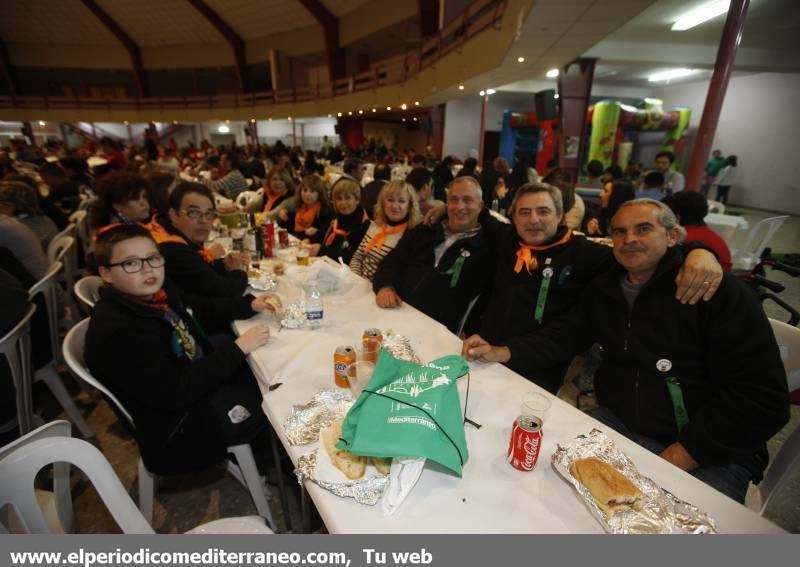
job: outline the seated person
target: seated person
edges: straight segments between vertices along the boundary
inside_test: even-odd
[[[40,168],[39,173],[42,181],[48,188],[47,200],[55,206],[59,208],[63,213],[70,214],[78,208],[80,201],[80,185],[78,181],[74,180],[69,180],[65,172],[57,162],[52,163],[48,162]]]
[[[231,199],[235,199],[240,193],[248,189],[248,185],[246,180],[236,165],[235,160],[235,155],[225,152],[218,156],[211,156],[205,161],[210,173],[210,179],[200,176],[197,181],[224,197]]]
[[[91,211],[89,222],[91,229],[95,231],[110,224],[129,224],[146,222],[150,217],[150,206],[147,196],[149,187],[146,179],[139,174],[122,171],[112,171],[104,176],[97,184],[97,199]]]
[[[5,214],[10,217],[14,217],[31,230],[36,236],[45,251],[53,238],[58,232],[58,228],[48,216],[44,215],[39,207],[34,189],[28,184],[17,181],[2,181],[0,185],[0,214]]]
[[[271,168],[266,177],[263,184],[264,194],[262,211],[269,212],[273,210],[285,200],[289,200],[295,195],[295,183],[288,171],[283,168],[275,166]]]
[[[258,385],[245,360],[246,355],[267,343],[269,332],[267,325],[256,324],[234,341],[213,345],[206,334],[224,331],[234,319],[248,318],[270,307],[269,294],[256,297],[217,298],[183,295],[165,279],[164,259],[145,227],[135,224],[110,227],[97,236],[95,255],[104,284],[100,291],[101,297],[94,308],[86,337],[85,358],[91,373],[117,397],[133,418],[138,445],[146,468],[157,474],[177,474],[191,471],[224,459],[227,446],[253,442],[254,453],[268,446],[269,425],[261,408],[262,397]]]
[[[312,254],[329,257],[337,261],[341,257],[343,262],[348,264],[366,232],[370,222],[367,212],[360,206],[360,187],[357,182],[347,179],[339,179],[335,184],[332,190],[332,194],[335,216],[329,225],[320,245],[312,245]]]
[[[32,230],[15,218],[0,211],[0,247],[7,248],[25,268],[26,272],[33,277],[34,281],[38,281],[47,273],[49,262],[40,241]]]
[[[708,203],[703,194],[695,191],[682,191],[663,200],[671,208],[686,231],[684,242],[700,242],[712,249],[719,259],[724,271],[728,272],[732,270],[731,252],[723,238],[705,224],[704,219],[708,213]]]
[[[327,189],[325,183],[319,175],[315,173],[305,176],[295,192],[294,205],[295,212],[291,213],[285,208],[281,209],[278,218],[278,222],[281,227],[287,228],[290,233],[301,240],[307,239],[312,243],[320,243],[325,232],[331,220],[332,214],[326,198]]]
[[[430,209],[438,205],[442,204],[441,201],[436,201],[432,199],[433,191],[433,177],[431,172],[423,167],[414,168],[406,177],[405,181],[413,187],[417,195],[419,210],[422,215],[426,215]]]
[[[453,333],[457,333],[468,310],[481,294],[485,292],[491,279],[495,261],[492,255],[490,240],[482,221],[491,222],[489,213],[480,214],[484,211],[481,188],[473,177],[458,177],[452,181],[448,190],[446,207],[447,217],[431,226],[421,224],[408,231],[395,247],[380,263],[373,277],[373,285],[377,305],[383,308],[398,307],[405,301],[444,325]]]
[[[467,339],[466,343],[487,341],[491,344],[509,346],[512,351],[519,346],[518,339],[548,325],[570,311],[589,282],[609,268],[613,261],[611,248],[572,233],[564,224],[564,212],[570,205],[570,195],[564,195],[553,184],[535,183],[524,185],[517,190],[511,212],[512,226],[505,226],[495,248],[496,267],[488,302],[482,318],[480,334]],[[693,250],[688,253],[685,268],[681,270],[677,296],[683,301],[698,301],[703,294],[710,298],[716,288],[703,289],[699,282],[720,280],[722,271],[712,254],[705,250]],[[509,367],[553,393],[561,387],[570,360],[532,374],[526,368],[507,363]],[[696,288],[688,288],[695,281]],[[550,276],[545,275],[549,267]]]
[[[675,278],[684,257],[677,246],[678,220],[667,206],[655,200],[641,199],[621,204],[611,224],[615,265],[588,285],[574,311],[540,330],[518,338],[514,347],[494,346],[482,341],[465,341],[464,354],[471,359],[507,362],[532,374],[568,360],[597,341],[603,348],[603,360],[594,378],[598,407],[589,414],[737,501],[743,502],[749,480],[760,481],[768,460],[765,442],[789,420],[787,379],[772,330],[758,300],[741,281],[726,273],[716,294],[708,301],[691,304],[677,304]]]
[[[381,190],[391,179],[391,169],[389,165],[385,164],[378,164],[374,166],[373,175],[373,180],[363,187],[361,191],[361,203],[363,207],[367,212],[371,219],[374,219],[375,207]]]
[[[183,292],[216,297],[237,297],[243,294],[248,285],[247,270],[250,258],[244,253],[230,253],[221,259],[216,259],[213,254],[204,244],[208,237],[217,214],[215,208],[213,196],[208,188],[198,183],[182,182],[170,193],[168,215],[156,215],[147,226],[167,262],[168,277]]]
[[[666,195],[663,188],[665,180],[663,173],[656,171],[649,171],[643,178],[640,186],[635,195],[636,199],[643,198],[648,198],[660,201],[662,201]]]
[[[375,219],[370,224],[351,260],[350,267],[354,273],[371,281],[376,270],[380,263],[397,244],[406,232],[412,229],[420,223],[422,218],[417,205],[417,198],[411,185],[404,181],[396,180],[390,182],[384,186],[379,195],[375,210]]]

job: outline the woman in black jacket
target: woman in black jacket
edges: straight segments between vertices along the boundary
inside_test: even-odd
[[[190,310],[177,290],[164,281],[164,260],[146,229],[139,225],[119,225],[98,235],[95,250],[100,275],[105,283],[88,328],[85,349],[86,362],[93,375],[110,389],[132,416],[137,440],[145,465],[155,474],[177,474],[201,468],[224,458],[227,446],[262,440],[252,446],[267,448],[268,423],[260,407],[262,399],[257,383],[245,362],[246,355],[267,342],[270,333],[265,325],[256,324],[234,342],[212,345],[205,332],[222,332],[235,319],[248,318],[265,309],[275,300],[267,296],[228,298],[186,297]]]

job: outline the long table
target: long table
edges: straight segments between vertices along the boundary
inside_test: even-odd
[[[640,471],[682,499],[698,505],[714,518],[721,533],[779,533],[783,530],[748,509],[606,427],[500,364],[471,363],[468,417],[483,426],[479,429],[466,424],[466,436],[470,455],[461,479],[429,462],[414,488],[394,515],[384,517],[380,505],[369,507],[334,495],[306,480],[305,486],[330,533],[602,533],[602,529],[571,487],[552,467],[549,460],[558,443],[566,443],[596,427],[605,431],[636,463]],[[256,322],[269,321],[272,334],[270,342],[247,357],[264,393],[263,409],[293,462],[317,445],[289,446],[282,426],[293,405],[307,402],[318,389],[333,388],[332,355],[337,345],[358,345],[363,329],[376,326],[408,337],[423,362],[460,351],[461,341],[443,326],[405,303],[400,309],[378,309],[369,282],[351,273],[342,289],[324,297],[324,323],[320,329],[282,330],[266,314],[233,324],[239,334]],[[543,425],[544,436],[539,461],[533,472],[518,472],[504,459],[512,423],[518,414],[523,395],[531,390],[549,395],[552,405]],[[303,291],[282,277],[277,292],[285,303],[302,298]],[[465,380],[458,380],[463,405]],[[283,383],[270,392],[268,385]]]

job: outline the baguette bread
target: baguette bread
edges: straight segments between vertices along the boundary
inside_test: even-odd
[[[354,455],[348,451],[337,449],[335,446],[341,436],[341,431],[343,422],[343,418],[337,418],[326,428],[322,430],[321,439],[325,449],[328,453],[332,463],[350,479],[353,480],[360,478],[365,474],[366,464],[366,458]]]
[[[624,475],[614,467],[596,458],[591,457],[573,461],[569,468],[571,474],[585,486],[607,518],[611,517],[615,511],[623,507],[634,507],[642,495],[641,491]]]

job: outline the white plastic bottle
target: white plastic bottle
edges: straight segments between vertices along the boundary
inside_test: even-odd
[[[312,285],[306,289],[306,309],[309,328],[313,329],[317,329],[321,327],[323,320],[323,304],[320,291],[317,287]]]

